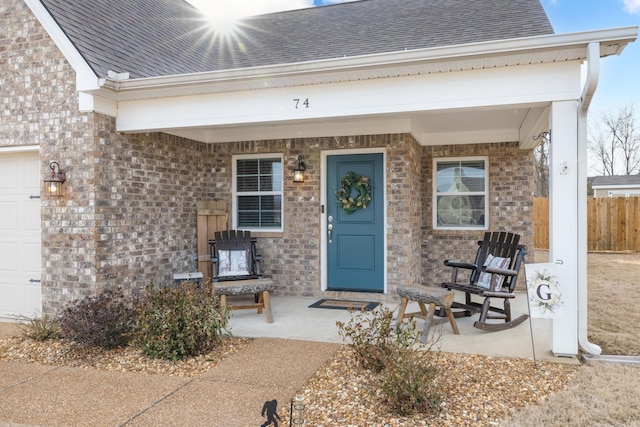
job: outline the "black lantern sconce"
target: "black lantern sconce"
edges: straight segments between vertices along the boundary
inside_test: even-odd
[[[66,174],[64,170],[60,168],[58,162],[52,161],[49,166],[51,170],[51,174],[44,179],[45,191],[45,195],[49,196],[59,197],[63,195],[62,190],[63,184],[66,180]]]
[[[304,171],[306,170],[306,166],[304,162],[302,161],[302,157],[298,155],[298,163],[296,167],[294,169],[294,182],[304,182]]]

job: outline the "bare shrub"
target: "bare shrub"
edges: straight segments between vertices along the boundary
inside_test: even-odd
[[[99,295],[88,297],[71,302],[63,311],[60,316],[60,325],[63,336],[81,344],[109,348],[113,348],[127,345],[132,337],[136,317],[136,313],[130,301],[126,299],[121,289],[108,289]]]
[[[346,324],[342,322],[336,322],[340,334],[351,349],[358,364],[365,371],[378,375],[378,385],[383,394],[383,400],[390,412],[405,416],[415,413],[427,413],[437,408],[442,399],[434,383],[438,372],[437,368],[424,357],[425,351],[416,351],[415,346],[428,350],[432,347],[418,344],[420,334],[413,319],[409,319],[393,326],[393,311],[383,306],[381,306],[370,312],[364,311],[352,312],[350,321]]]
[[[21,322],[20,327],[22,334],[28,338],[38,341],[42,341],[59,339],[61,336],[61,332],[59,319],[56,315],[43,314],[40,316],[35,316],[31,318],[25,317],[20,318]]]

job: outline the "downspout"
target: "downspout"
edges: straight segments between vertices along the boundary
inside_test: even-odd
[[[587,213],[587,119],[590,104],[598,84],[600,71],[600,42],[590,42],[587,47],[587,74],[578,109],[577,134],[578,139],[577,144],[578,151],[577,156],[577,190],[578,216],[577,220],[578,230],[577,276],[578,284],[578,342],[581,348],[586,352],[593,355],[599,355],[602,351],[601,347],[588,341],[587,330],[588,307],[587,290]]]

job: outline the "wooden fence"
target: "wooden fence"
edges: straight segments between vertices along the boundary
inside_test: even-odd
[[[587,229],[588,251],[613,251],[617,252],[632,251],[640,251],[640,197],[617,197],[613,198],[592,198],[587,200],[587,218],[588,224]],[[534,198],[534,240],[536,249],[549,249],[549,200],[545,198]]]

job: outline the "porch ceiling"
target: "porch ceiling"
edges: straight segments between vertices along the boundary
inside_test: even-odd
[[[195,127],[178,129],[170,128],[157,130],[170,134],[207,143],[213,143],[254,140],[327,137],[396,133],[410,133],[422,146],[433,145],[483,143],[513,141],[520,141],[522,148],[532,148],[537,142],[531,137],[548,129],[548,107],[544,104],[531,104],[496,108],[473,108],[404,113],[395,113],[350,117],[312,119],[281,122]]]

